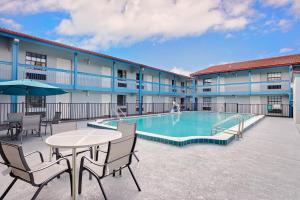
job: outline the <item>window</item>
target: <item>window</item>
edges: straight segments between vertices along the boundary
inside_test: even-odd
[[[268,98],[268,104],[273,104],[271,105],[278,104],[282,104],[282,97],[280,96],[268,96],[267,100]]]
[[[268,103],[267,107],[268,113],[272,113],[281,114],[282,112],[282,97],[280,96],[269,96],[267,97]]]
[[[123,70],[119,69],[117,72],[117,77],[121,79],[126,79],[127,76],[126,71],[127,70]]]
[[[268,89],[281,89],[281,85],[268,85]]]
[[[46,76],[47,78],[46,74],[44,74],[32,73],[26,72],[26,79],[39,80],[46,80]]]
[[[126,104],[126,96],[124,95],[117,95],[117,105],[120,106],[125,106]]]
[[[211,92],[211,88],[203,88],[203,92]]]
[[[136,80],[138,80],[139,82],[140,78],[140,74],[138,73],[136,73]],[[144,74],[142,74],[142,82],[144,79]]]
[[[181,84],[181,93],[185,93],[185,82],[181,82],[180,86]]]
[[[211,109],[211,97],[203,97],[203,110],[205,110],[210,111]]]
[[[182,107],[185,103],[185,98],[180,98],[180,104]]]
[[[26,64],[35,66],[39,66],[46,67],[47,65],[47,56],[42,54],[34,53],[30,52],[26,52],[25,63]]]
[[[126,70],[120,70],[120,68],[117,72],[118,82],[118,87],[122,87],[126,88],[127,86],[126,80],[123,80],[127,78]]]
[[[139,85],[140,75],[139,73],[136,73],[136,84],[137,82],[136,88],[139,89]],[[144,79],[144,74],[142,74],[142,82]],[[142,85],[142,89],[144,89],[144,85]]]
[[[203,79],[203,85],[208,85],[212,84],[212,79],[210,78],[206,78],[208,79]]]
[[[172,80],[172,86],[176,85],[175,84],[175,80]]]
[[[44,96],[27,96],[26,95],[25,100],[27,107],[37,108],[37,107],[41,108],[45,108],[46,106],[46,97]]]
[[[176,92],[177,91],[175,87],[174,89],[175,85],[175,80],[172,80],[172,92]]]
[[[273,72],[271,73],[267,73],[267,79],[268,81],[272,81],[281,80],[281,72]]]

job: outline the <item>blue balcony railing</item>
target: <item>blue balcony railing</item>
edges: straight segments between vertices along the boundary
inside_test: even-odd
[[[144,95],[145,94],[158,94],[160,89],[159,88],[159,84],[160,83],[156,82],[143,81],[142,83],[143,87],[142,87]]]
[[[18,79],[33,79],[37,80],[51,84],[67,89],[72,87],[73,74],[72,71],[58,68],[45,67],[29,65],[25,64],[19,64],[18,71]]]
[[[228,95],[253,95],[258,94],[256,95],[263,94],[288,94],[291,92],[290,85],[290,81],[288,80],[280,80],[276,81],[270,81],[248,82],[227,83],[223,84],[214,84],[197,86],[196,93],[201,96],[207,96]]]
[[[169,84],[165,84],[161,83],[160,86],[160,93],[163,94],[170,95],[174,94],[174,87],[173,86]]]
[[[33,79],[60,87],[64,89],[76,89],[85,90],[102,91],[113,92],[111,91],[119,92],[138,93],[140,88],[139,81],[135,79],[114,77],[114,81],[112,75],[105,75],[79,71],[75,74],[73,70],[68,70],[58,66],[54,67],[46,66],[46,67],[30,65],[26,64],[18,63],[18,79]],[[186,87],[174,86],[170,84],[166,84],[157,82],[146,81],[142,81],[142,85],[141,89],[143,94],[157,94],[177,96],[184,96],[187,92]],[[12,62],[4,61],[0,61],[0,81],[11,80],[12,76]]]
[[[90,73],[82,72],[78,72],[77,75],[77,88],[80,89],[86,89],[98,91],[107,91],[111,90],[112,85],[111,82],[112,77],[107,75],[103,75]]]
[[[136,93],[138,91],[138,87],[139,83],[138,81],[134,79],[124,78],[120,78],[116,77],[114,80],[115,84],[114,84],[115,86],[115,90],[121,92],[131,92]]]

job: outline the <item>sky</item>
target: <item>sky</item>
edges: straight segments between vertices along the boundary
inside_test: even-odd
[[[187,74],[214,65],[275,56],[279,56],[300,53],[300,0],[0,0],[0,26],[17,31],[99,52],[106,54],[183,74]]]

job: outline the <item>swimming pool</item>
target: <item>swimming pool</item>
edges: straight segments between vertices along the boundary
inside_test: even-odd
[[[133,122],[137,123],[137,130],[140,131],[167,136],[177,137],[196,136],[210,136],[213,125],[236,114],[228,113],[202,112],[183,112],[179,113],[173,113],[160,115],[156,115],[140,117],[135,117],[125,118],[121,121],[128,122]],[[237,120],[231,120],[224,124],[224,128],[228,128],[232,127],[238,123]],[[110,126],[116,127],[119,120],[110,120],[103,123]],[[246,118],[252,115],[244,114],[245,118]]]
[[[128,122],[133,122],[137,123],[137,132],[139,137],[156,141],[178,145],[184,145],[190,143],[198,143],[203,142],[223,144],[222,140],[226,141],[233,138],[231,137],[234,135],[230,135],[224,139],[219,137],[220,132],[212,133],[212,129],[215,124],[223,120],[230,118],[236,114],[232,113],[210,112],[199,112],[194,111],[192,112],[170,113],[164,114],[147,115],[143,116],[129,117],[123,118],[120,120],[114,119],[102,120],[95,123],[89,123],[89,127],[90,126],[97,128],[110,128],[115,129],[119,121]],[[234,118],[231,120],[229,120],[222,125],[222,129],[228,129],[233,127],[238,124],[238,120]],[[253,115],[249,114],[241,114],[244,120],[246,121],[254,117]]]

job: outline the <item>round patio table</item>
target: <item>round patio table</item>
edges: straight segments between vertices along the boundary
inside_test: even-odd
[[[46,144],[50,146],[50,148],[61,148],[72,149],[72,175],[73,179],[72,180],[73,191],[72,196],[73,200],[75,200],[77,195],[76,178],[76,149],[79,148],[92,147],[96,148],[96,146],[108,143],[108,142],[122,137],[122,133],[118,131],[114,130],[102,129],[82,129],[80,130],[76,130],[64,132],[50,136],[45,141]]]

